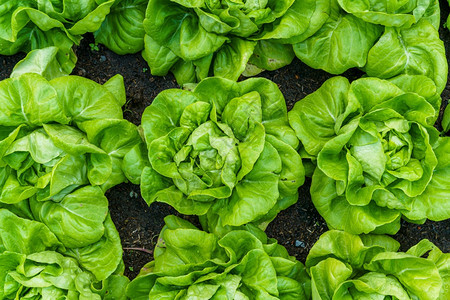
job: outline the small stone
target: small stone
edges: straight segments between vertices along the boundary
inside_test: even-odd
[[[81,67],[78,71],[78,75],[81,76],[85,76],[86,74],[86,70],[82,68]]]
[[[106,60],[106,56],[102,55],[101,57],[100,55],[100,62],[105,62]]]
[[[305,248],[306,246],[304,242],[302,241],[296,240],[295,242],[295,246],[298,247],[300,247]]]

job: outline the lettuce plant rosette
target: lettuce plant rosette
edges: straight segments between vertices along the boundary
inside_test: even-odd
[[[124,299],[124,289],[128,281],[123,275],[122,250],[119,235],[108,213],[108,201],[104,194],[107,189],[126,180],[122,165],[125,154],[142,142],[136,126],[123,119],[121,107],[125,102],[125,90],[122,77],[118,75],[101,85],[87,79],[75,76],[65,76],[56,58],[57,47],[31,51],[26,58],[17,64],[10,78],[0,82],[0,294],[0,299],[109,299]]]
[[[240,230],[231,231],[221,238],[213,234],[199,230],[188,222],[174,216],[169,216],[165,218],[166,225],[162,230],[157,244],[154,251],[154,260],[143,267],[139,275],[127,286],[127,296],[131,299],[242,299],[310,299],[310,289],[309,278],[302,263],[289,256],[285,248],[277,244],[276,240],[267,238],[264,232],[251,225],[246,225]]]
[[[63,66],[67,74],[71,72],[76,62],[76,57],[72,49],[73,44],[79,44],[83,34],[96,31],[108,15],[115,0],[88,0],[72,1],[52,0],[28,1],[6,0],[0,0],[0,55],[12,55],[18,52],[28,52],[35,49],[39,49],[51,46],[59,47],[58,60]]]
[[[139,163],[139,154],[145,151],[130,152],[125,159],[125,165],[145,167],[140,178],[142,195],[149,205],[155,201],[167,203],[183,214],[200,215],[204,226],[211,231],[220,231],[223,227],[238,226],[251,222],[264,228],[279,212],[296,202],[298,198],[298,187],[304,183],[304,171],[301,159],[297,152],[298,140],[288,123],[286,106],[284,98],[276,84],[266,79],[251,79],[238,83],[222,78],[208,78],[199,83],[192,91],[173,89],[161,92],[144,112],[142,118],[142,127],[148,150],[148,163]]]
[[[310,251],[305,263],[311,278],[312,299],[410,299],[439,300],[448,299],[450,292],[449,280],[450,272],[450,254],[441,252],[437,247],[428,240],[423,240],[405,252],[397,252],[400,245],[397,241],[387,236],[377,235],[363,235],[359,236],[344,232],[333,230],[323,234]]]
[[[104,191],[126,180],[121,168],[123,156],[141,140],[136,126],[122,118],[121,108],[125,100],[125,94],[122,77],[118,74],[102,86],[88,79],[75,76],[67,76],[55,78],[49,81],[40,75],[32,73],[25,73],[17,77],[4,80],[0,83],[0,202],[11,204],[33,197],[39,202],[48,200],[59,201],[77,188],[87,185],[99,186]]]
[[[432,126],[437,118],[441,101],[433,81],[424,76],[403,75],[388,81],[375,78],[363,78],[350,83],[344,77],[336,77],[329,80],[317,91],[297,103],[289,114],[289,120],[302,144],[302,156],[310,159],[317,166],[312,177],[311,194],[313,203],[330,228],[344,230],[356,234],[373,232],[394,234],[399,230],[401,217],[413,222],[423,223],[427,218],[436,221],[444,220],[450,217],[450,191],[449,138],[439,138],[439,132]]]
[[[123,274],[124,266],[121,260],[122,251],[119,236],[109,216],[105,220],[105,233],[101,240],[93,244],[79,248],[68,248],[54,233],[50,228],[41,222],[20,217],[5,209],[0,209],[0,299],[121,299],[125,299],[125,288],[129,281]],[[78,237],[81,241],[84,237],[82,233]]]
[[[329,16],[324,25],[310,38],[293,45],[296,56],[311,67],[322,69],[333,74],[340,74],[350,68],[357,67],[362,69],[370,76],[386,79],[402,74],[419,75],[424,75],[434,80],[439,92],[445,88],[448,65],[445,56],[445,48],[439,37],[438,29],[440,24],[440,9],[438,0],[429,0],[419,1],[413,0],[365,1],[333,0],[329,2]]]
[[[75,76],[56,77],[50,81],[38,74],[25,72],[26,68],[34,65],[26,59],[16,73],[17,77],[7,79],[0,82],[0,208],[8,210],[20,217],[42,223],[46,226],[65,248],[65,254],[76,257],[83,268],[90,271],[100,280],[104,279],[104,268],[111,274],[120,263],[122,251],[118,234],[108,215],[108,202],[104,194],[107,189],[126,180],[122,167],[122,161],[125,154],[141,141],[136,126],[123,119],[121,107],[124,103],[125,93],[122,76],[115,76],[102,86],[90,80]],[[8,232],[9,228],[5,226],[0,231]],[[56,73],[49,71],[48,76]]]
[[[165,75],[170,71],[174,74],[179,84],[197,82],[211,75],[236,81],[243,72],[248,76],[252,76],[264,70],[274,70],[289,64],[295,56],[291,44],[302,41],[315,33],[326,20],[329,10],[329,1],[297,0],[266,0],[262,1],[248,0],[199,0],[195,1],[173,0],[149,0],[143,27],[146,31],[144,57],[148,62],[153,75]]]

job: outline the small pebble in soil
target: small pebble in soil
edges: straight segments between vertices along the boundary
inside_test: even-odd
[[[81,67],[78,71],[78,75],[81,76],[85,76],[86,74],[86,70],[82,68]]]
[[[106,60],[106,56],[102,55],[101,57],[100,55],[100,62],[105,62]]]
[[[295,242],[295,246],[298,247],[300,247],[305,248],[306,246],[304,242],[302,241],[296,240]]]
[[[134,191],[131,191],[130,194],[130,198],[138,198],[138,194]]]

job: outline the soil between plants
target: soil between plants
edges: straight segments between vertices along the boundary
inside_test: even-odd
[[[173,76],[157,77],[151,76],[149,68],[140,54],[119,56],[98,44],[99,51],[92,50],[90,44],[94,43],[93,35],[86,35],[79,46],[75,49],[78,60],[77,65],[72,74],[86,77],[102,84],[117,73],[124,77],[127,95],[127,102],[124,107],[124,117],[138,126],[143,112],[161,90],[178,87]],[[139,187],[125,182],[109,190],[106,195],[110,202],[110,213],[120,235],[124,251],[123,257],[126,267],[125,274],[132,280],[144,265],[152,259],[153,248],[164,223],[164,217],[170,214],[180,215],[172,208],[162,203],[154,203],[149,207],[141,197]],[[266,230],[267,235],[277,239],[279,243],[286,247],[290,254],[303,262],[312,246],[327,229],[326,223],[313,206],[309,191],[311,182],[309,178],[299,190],[299,199],[297,203],[279,214]],[[295,59],[292,64],[276,71],[263,73],[260,75],[277,83],[285,97],[289,111],[296,102],[318,89],[325,81],[333,76],[321,70],[315,70]],[[422,239],[428,238],[444,252],[450,252],[450,220],[438,222],[429,221],[421,225],[403,222],[400,231],[393,237],[401,243],[401,250],[405,251]],[[15,64],[26,55],[19,54],[12,56],[0,56],[0,80],[8,78]],[[440,26],[440,36],[445,45],[448,63],[450,61],[450,31]],[[444,109],[450,99],[450,78],[442,95],[443,102],[439,124]],[[352,81],[364,75],[361,71],[354,69],[343,74]],[[443,4],[441,25],[445,22],[449,13],[448,7]],[[183,217],[198,225],[198,218],[191,216]]]

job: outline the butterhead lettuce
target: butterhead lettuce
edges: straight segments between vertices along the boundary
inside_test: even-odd
[[[289,64],[295,56],[291,44],[305,40],[319,29],[325,21],[329,12],[329,1],[296,0],[256,1],[228,0],[224,1],[212,0],[189,1],[149,0],[144,23],[145,35],[145,48],[143,55],[148,62],[153,75],[164,75],[171,71],[180,84],[199,81],[210,75],[237,80],[241,74],[254,75],[264,70],[274,70]]]
[[[312,299],[402,299],[447,299],[450,294],[450,289],[448,285],[450,254],[443,253],[433,244],[427,240],[423,240],[405,252],[397,252],[400,243],[387,236],[367,235],[356,236],[342,231],[333,230],[324,233],[312,248],[305,263],[311,278]]]
[[[51,46],[56,46],[59,50],[57,55],[60,62],[64,63],[66,69],[70,69],[68,73],[72,70],[76,61],[76,57],[72,49],[73,44],[79,44],[83,34],[96,31],[100,26],[110,11],[111,6],[114,4],[115,0],[88,0],[70,1],[52,0],[28,1],[4,0],[0,2],[0,55],[12,55],[19,52],[28,52],[35,49],[39,49]]]
[[[368,0],[331,0],[329,17],[316,33],[310,37],[293,45],[296,56],[311,67],[321,69],[333,74],[340,74],[351,68],[358,67],[371,76],[388,79],[402,74],[419,75],[424,75],[434,80],[439,93],[444,90],[448,71],[445,55],[445,48],[439,37],[438,30],[440,22],[439,0],[401,0],[376,1]]]
[[[240,230],[231,231],[221,238],[209,233],[199,230],[188,222],[174,216],[169,216],[165,218],[166,225],[161,232],[154,253],[154,260],[143,267],[139,275],[127,286],[127,296],[132,299],[191,299],[195,298],[212,299],[310,299],[310,289],[309,278],[303,265],[293,257],[289,256],[285,248],[277,244],[276,240],[267,238],[263,231],[251,225],[246,225]]]
[[[0,81],[0,299],[125,299],[124,292],[128,279],[123,276],[122,250],[119,235],[108,213],[108,201],[104,194],[109,188],[126,180],[122,167],[122,160],[126,153],[141,142],[136,126],[123,119],[121,107],[125,102],[125,93],[122,76],[118,75],[101,85],[87,79],[75,76],[67,76],[57,58],[57,47],[33,51],[15,67],[12,78]]]
[[[199,83],[192,91],[177,89],[166,90],[159,94],[144,112],[141,124],[148,150],[148,162],[140,164],[136,157],[145,152],[139,150],[125,157],[125,165],[142,166],[143,170],[141,177],[141,192],[148,205],[155,201],[167,203],[183,214],[201,215],[205,227],[214,232],[224,227],[237,226],[252,222],[264,228],[279,212],[296,202],[298,198],[298,187],[304,183],[304,171],[300,156],[296,151],[298,141],[293,130],[289,126],[285,101],[277,86],[271,81],[261,78],[248,80],[238,83],[222,78],[208,78]]]
[[[140,141],[136,126],[123,119],[121,107],[124,101],[123,80],[121,76],[114,77],[103,86],[84,78],[73,76],[58,77],[49,81],[37,74],[27,73],[0,82],[0,162],[0,202],[11,204],[33,197],[40,201],[59,201],[65,196],[80,187],[87,185],[100,186],[103,191],[126,180],[121,168],[123,156]]]
[[[20,217],[5,209],[0,209],[0,299],[125,299],[125,288],[129,280],[122,275],[124,268],[121,258],[122,251],[118,234],[109,216],[105,220],[105,232],[103,237],[97,242],[84,247],[76,248],[67,248],[65,244],[61,242],[51,229],[41,222]],[[83,239],[83,233],[77,237]]]
[[[316,207],[331,228],[341,229],[356,234],[373,232],[394,234],[399,230],[401,216],[410,221],[421,223],[428,219],[438,221],[450,218],[450,208],[448,200],[450,195],[448,153],[449,138],[440,138],[437,130],[432,126],[437,118],[441,101],[433,81],[424,76],[403,75],[389,81],[373,78],[363,78],[350,83],[343,76],[330,79],[317,91],[297,103],[289,114],[289,120],[301,142],[304,155],[312,159],[317,166],[312,177],[311,196]]]

